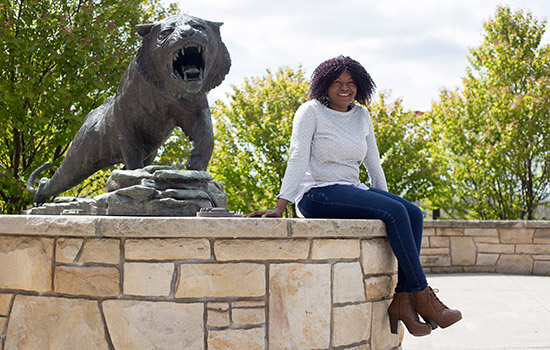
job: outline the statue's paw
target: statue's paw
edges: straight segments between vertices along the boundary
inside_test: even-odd
[[[187,170],[189,170],[206,171],[208,163],[208,161],[205,162],[203,159],[197,158],[189,158],[185,166]]]

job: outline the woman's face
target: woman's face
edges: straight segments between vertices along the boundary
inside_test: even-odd
[[[357,92],[357,88],[350,73],[344,70],[339,77],[332,82],[327,91],[330,102],[329,103],[329,108],[339,111],[346,112],[348,109],[349,104],[353,102],[355,98]]]

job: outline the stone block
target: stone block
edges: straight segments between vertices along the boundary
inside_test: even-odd
[[[262,326],[261,328],[241,329],[214,330],[208,332],[208,338],[207,342],[208,346],[208,350],[265,350],[265,330]]]
[[[267,240],[257,239],[253,240],[235,239],[229,240],[217,240],[214,244],[214,250],[217,261],[252,260],[298,260],[307,259],[309,252],[309,241],[302,239],[287,239]]]
[[[464,230],[463,228],[453,227],[439,227],[437,228],[436,229],[436,235],[447,236],[463,236],[464,234]]]
[[[288,219],[279,219],[275,218],[265,219],[244,220],[240,218],[217,218],[195,217],[179,217],[175,219],[171,217],[132,217],[132,220],[123,220],[122,218],[105,216],[97,219],[99,223],[99,231],[102,236],[134,238],[156,237],[173,238],[204,238],[208,237],[215,238],[258,238],[258,231],[265,238],[288,238]]]
[[[73,263],[81,249],[84,240],[80,238],[60,238],[56,240],[56,262],[61,263]]]
[[[365,301],[365,287],[363,281],[363,275],[359,262],[353,263],[337,263],[333,265],[333,283],[332,287],[333,295],[333,302],[336,303],[360,302]]]
[[[394,290],[393,281],[390,276],[375,276],[364,279],[365,286],[365,290],[366,296],[368,301],[380,300],[389,297]]]
[[[155,302],[124,300],[106,300],[102,304],[108,330],[115,349],[134,350],[165,349],[204,349],[204,305],[200,303],[185,303]]]
[[[97,236],[96,225],[98,218],[89,216],[62,216],[42,215],[38,216],[20,215],[1,215],[0,220],[1,233],[9,234],[32,235],[65,236]]]
[[[423,236],[435,236],[436,232],[435,233],[435,228],[430,228],[424,227],[423,230]]]
[[[550,244],[550,229],[546,228],[547,229],[538,228],[540,229],[535,229],[533,242],[539,244]]]
[[[48,349],[62,350],[89,349],[106,350],[110,349],[105,336],[104,327],[97,301],[61,298],[28,296],[19,295],[15,298],[6,335],[4,347],[5,350],[25,350]]]
[[[29,237],[0,237],[0,288],[13,289],[21,289],[31,291],[45,292],[51,290],[51,282],[53,251],[53,239]]]
[[[483,266],[495,266],[500,256],[500,254],[486,254],[482,253],[477,255],[476,265]]]
[[[421,249],[421,254],[424,255],[446,255],[450,253],[450,251],[448,247],[444,247],[446,248],[427,248]]]
[[[387,237],[385,225],[381,220],[351,220],[313,219],[298,219],[290,221],[290,231],[293,237],[325,237],[329,238],[340,237],[357,237],[364,238]]]
[[[537,255],[550,254],[550,244],[517,244],[516,247],[516,253],[521,254],[530,254]]]
[[[515,249],[515,245],[513,244],[499,244],[481,243],[477,243],[476,245],[479,253],[496,253],[509,254],[514,253]]]
[[[538,228],[540,229],[535,229],[534,236],[534,238],[545,239],[550,239],[550,228],[542,229],[544,228]]]
[[[397,269],[397,261],[387,239],[381,239],[375,238],[361,241],[361,262],[364,275],[375,274],[389,274],[394,273]]]
[[[497,273],[525,274],[530,274],[533,270],[533,260],[530,256],[526,255],[501,255],[498,261],[495,269]]]
[[[500,238],[501,243],[532,243],[533,241],[534,229],[518,228],[513,229],[503,228],[499,228]]]
[[[495,266],[464,266],[460,272],[471,273],[494,273],[495,271]],[[454,273],[452,272],[445,272],[448,273]]]
[[[233,301],[231,304],[233,308],[264,308],[265,310],[265,302],[263,301]]]
[[[320,239],[316,240],[313,240],[311,254],[311,259],[316,260],[351,259],[357,259],[360,255],[360,241],[356,239]]]
[[[464,272],[464,268],[460,266],[445,266],[441,267],[437,266],[439,267],[432,267],[430,273],[439,274],[459,273],[460,273]]]
[[[535,261],[534,264],[533,274],[538,275],[546,276],[550,276],[550,261]]]
[[[404,335],[403,325],[399,326],[399,334],[392,334],[390,330],[389,318],[387,310],[391,301],[389,300],[385,300],[383,301],[373,302],[372,305],[371,348],[373,350],[386,350],[396,348],[401,342]]]
[[[430,246],[430,237],[426,236],[423,236],[422,239],[421,244],[421,248],[429,248]]]
[[[0,316],[7,316],[9,313],[10,308],[13,295],[11,294],[0,294]]]
[[[230,326],[229,305],[228,303],[218,303],[207,303],[207,326],[213,328],[228,327]]]
[[[476,246],[473,241],[472,237],[451,237],[451,259],[452,265],[475,265],[477,252],[476,251]]]
[[[370,344],[366,343],[368,344],[363,344],[355,346],[348,347],[342,348],[345,350],[371,350],[370,345]],[[396,350],[402,350],[401,348],[397,348]]]
[[[292,263],[288,264],[273,264],[270,269],[269,284],[269,350],[288,349],[311,349],[328,348],[330,344],[330,322],[331,306],[330,289],[331,269],[329,264],[305,264]]]
[[[71,266],[59,266],[55,269],[54,286],[55,291],[59,293],[74,295],[99,296],[118,296],[120,287],[120,275],[118,269],[110,267],[93,267]]]
[[[477,236],[473,237],[475,243],[490,243],[499,244],[500,242],[500,240],[498,236],[494,237],[496,236]]]
[[[497,229],[495,228],[465,228],[464,231],[464,235],[467,236],[485,236],[498,237],[499,234]]]
[[[178,267],[178,280],[175,293],[176,298],[209,298],[232,297],[264,297],[266,292],[265,271],[265,266],[260,264],[246,263],[227,263],[225,264],[183,264]]]
[[[125,258],[132,260],[209,260],[211,256],[210,242],[206,239],[167,238],[165,239],[129,239],[125,241]]]
[[[0,316],[0,336],[4,334],[5,332],[6,327],[7,323],[7,317]]]
[[[262,307],[237,307],[233,306],[232,311],[232,320],[235,325],[240,326],[255,326],[259,325],[264,324],[266,319],[265,315],[266,315],[265,305]]]
[[[431,237],[429,237],[429,246],[432,248],[448,248],[449,246],[449,241],[450,243],[449,237],[433,236]]]
[[[124,272],[123,293],[126,295],[153,296],[170,296],[171,284],[175,268],[173,263],[152,263],[130,262],[124,264]]]
[[[369,340],[371,328],[372,304],[370,303],[363,303],[336,307],[333,308],[333,329],[332,346],[335,347],[343,346],[363,342]]]
[[[451,259],[450,255],[433,255],[427,256],[421,255],[420,258],[422,266],[428,267],[439,266],[450,266],[451,264]]]
[[[120,240],[116,239],[92,239],[85,241],[79,261],[82,263],[93,263],[116,264],[120,264],[121,253]]]

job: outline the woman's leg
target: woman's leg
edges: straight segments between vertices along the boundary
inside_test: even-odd
[[[422,214],[417,207],[401,198],[384,191],[373,189],[365,190],[349,185],[334,185],[311,189],[299,203],[299,209],[306,218],[334,218],[381,219],[385,223],[389,242],[398,261],[399,271],[397,292],[417,292],[427,287],[426,278],[421,265],[419,257],[422,229]]]
[[[420,208],[414,204],[396,195],[379,189],[372,188],[369,190],[376,192],[393,199],[403,204],[407,211],[418,255],[420,254],[423,230],[423,214]],[[407,284],[408,280],[400,264],[398,266],[398,283],[396,287],[396,292],[401,292],[410,291],[412,287]]]

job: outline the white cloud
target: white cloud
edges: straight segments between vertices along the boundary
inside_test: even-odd
[[[362,63],[372,75],[379,89],[393,90],[393,97],[402,97],[406,108],[417,110],[427,110],[431,108],[431,101],[437,99],[441,88],[453,88],[459,85],[464,74],[470,49],[480,44],[483,22],[492,17],[498,4],[507,4],[513,9],[530,10],[539,20],[550,15],[550,2],[543,0],[464,0],[460,1],[442,0],[349,0],[345,2],[330,0],[300,1],[280,0],[276,1],[260,0],[179,0],[180,8],[191,15],[225,23],[222,29],[222,37],[232,56],[232,68],[224,83],[210,93],[210,99],[223,98],[230,84],[240,84],[245,77],[264,75],[266,68],[274,70],[282,66],[296,67],[301,64],[309,75],[322,60],[342,54],[348,55]]]

